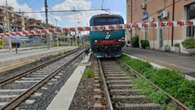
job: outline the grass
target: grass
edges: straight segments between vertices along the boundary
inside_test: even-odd
[[[195,110],[195,82],[193,81],[186,80],[183,76],[181,72],[175,70],[163,69],[156,69],[152,67],[149,63],[136,59],[129,58],[128,56],[124,55],[123,55],[120,60],[125,63],[132,67],[132,68],[140,73],[150,80],[158,86],[170,94],[175,97],[186,105],[193,110]],[[162,98],[162,102],[158,102],[160,103],[162,103],[166,102],[165,98],[163,97],[157,97],[155,96],[160,94],[157,94],[152,92],[153,93],[151,97],[154,97],[154,101],[160,101],[161,99]],[[146,92],[150,92],[152,91],[150,90],[146,90]],[[144,86],[140,86],[143,88],[144,90]],[[160,95],[161,96],[161,93]]]
[[[151,85],[151,84],[143,79],[139,78],[134,81],[136,82],[134,82],[137,88],[142,90],[144,94],[147,94],[148,98],[152,100],[154,102],[161,104],[165,104],[168,99],[169,99],[165,94],[160,91],[156,91]]]
[[[195,39],[186,39],[186,40],[182,42],[182,44],[185,48],[190,49],[195,49]]]
[[[84,73],[84,76],[88,78],[94,78],[95,76],[95,74],[93,70],[88,68],[87,68]]]
[[[170,105],[166,102],[169,102],[170,98],[169,100],[169,96],[168,98],[167,95],[162,92],[163,91],[157,90],[153,87],[151,85],[149,82],[141,78],[137,78],[139,79],[135,79],[134,83],[136,88],[138,89],[142,89],[141,90],[145,95],[146,93],[147,98],[154,102],[154,103],[158,103],[162,105],[163,105],[161,109],[164,110],[178,110],[172,105]]]

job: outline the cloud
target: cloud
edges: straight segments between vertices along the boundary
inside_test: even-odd
[[[90,11],[72,12],[54,13],[49,13],[49,23],[55,25],[57,21],[58,26],[65,27],[83,26],[85,26],[89,25],[89,21],[91,17],[92,16],[98,14],[105,13],[109,13],[104,11],[98,10],[100,11]],[[64,0],[64,1],[49,8],[49,10],[89,10],[93,8],[92,5],[92,1],[90,0]],[[26,3],[22,3],[22,4],[17,2],[17,0],[7,0],[9,5],[13,7],[15,11],[21,11],[30,12],[35,11]],[[41,13],[25,13],[25,16],[32,17],[30,18],[41,19],[39,20],[45,21],[45,17],[44,13],[40,14]],[[5,0],[0,0],[0,5],[5,5]],[[44,7],[43,7],[38,11],[44,11]]]
[[[99,10],[97,11],[89,11],[73,12],[56,13],[53,13],[53,17],[56,18],[58,18],[58,20],[60,23],[60,24],[64,25],[64,27],[82,26],[86,26],[89,25],[89,21],[91,17],[91,16],[102,13],[107,13],[107,12]],[[66,0],[61,3],[55,5],[50,9],[55,10],[88,10],[92,9],[92,5],[91,0]]]
[[[20,4],[16,1],[18,0],[7,0],[8,5],[13,7],[15,11],[23,10],[28,11],[32,11],[32,9],[26,4]],[[1,0],[0,3],[0,5],[6,5],[6,0]]]
[[[91,0],[63,0],[65,1],[52,7],[53,10],[82,10],[80,9],[86,10],[91,8]]]

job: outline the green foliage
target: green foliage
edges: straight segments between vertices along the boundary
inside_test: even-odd
[[[131,59],[127,56],[125,55],[124,54],[121,58],[122,61],[127,63],[128,65],[132,65],[130,66],[139,72],[143,72],[148,70],[148,68],[152,68],[152,65],[148,64],[150,63],[140,61],[140,60],[135,59]]]
[[[180,46],[179,42],[178,44],[177,42],[174,46],[179,48]]]
[[[141,40],[141,46],[143,49],[150,48],[150,44],[148,40]]]
[[[3,48],[4,44],[3,40],[0,39],[0,48]]]
[[[156,91],[151,85],[148,81],[146,81],[143,79],[136,79],[135,82],[136,87],[137,87],[143,91],[145,95],[146,93],[148,97],[148,98],[153,101],[153,102],[162,104],[166,104],[167,100],[169,100],[169,99],[165,94],[160,91]]]
[[[190,49],[195,48],[195,39],[186,39],[186,40],[182,42],[182,44],[185,48]]]
[[[124,55],[121,58],[121,60],[130,66],[137,71],[141,73],[147,78],[149,79],[161,88],[169,93],[188,106],[194,109],[195,109],[195,82],[191,81],[185,79],[180,72],[174,70],[164,69],[156,69],[146,62],[141,61],[136,59],[129,58],[128,56]],[[155,97],[155,94],[151,94],[154,95]]]
[[[166,52],[170,52],[171,51],[171,47],[169,45],[165,45],[165,50]]]
[[[95,77],[95,73],[92,71],[94,70],[92,70],[88,68],[87,68],[84,73],[84,76],[88,78],[94,78]]]
[[[166,109],[164,110],[177,110],[177,108],[173,105],[167,105]]]
[[[140,48],[139,47],[139,36],[135,35],[137,36],[134,36],[131,40],[132,47]]]

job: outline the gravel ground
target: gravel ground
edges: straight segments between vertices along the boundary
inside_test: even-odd
[[[17,109],[20,110],[24,110],[22,109],[29,110],[45,110],[51,102],[53,99],[57,94],[57,93],[67,80],[71,75],[75,69],[78,65],[81,60],[80,58],[70,64],[69,66],[59,73],[60,74],[62,74],[57,76],[60,77],[56,80],[52,80],[43,87],[37,91],[34,95],[33,95],[27,100],[35,101],[31,104],[27,104],[27,102],[22,103]],[[35,95],[36,93],[39,94],[41,94],[41,96],[37,96]]]
[[[87,78],[87,77],[83,75],[83,76],[79,85],[75,94],[71,105],[69,109],[70,110],[93,110],[94,100],[94,85],[93,87],[94,83],[94,78]],[[93,67],[88,67],[91,68]]]
[[[93,109],[92,105],[93,107],[93,87],[94,79],[92,78],[87,78],[83,76],[80,83],[75,95],[69,110],[91,110]]]

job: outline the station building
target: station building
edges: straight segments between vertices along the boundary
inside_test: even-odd
[[[156,21],[161,22],[159,21],[180,20],[186,20],[195,19],[195,0],[126,0],[127,4],[127,23],[131,23],[148,21],[153,22],[151,21]],[[160,49],[164,50],[168,45],[171,49],[176,43],[180,43],[184,40],[188,38],[195,38],[195,27],[176,27],[172,29],[172,26],[168,28],[158,29],[150,28],[147,30],[129,30],[128,36],[127,39],[129,39],[134,36],[137,35],[142,39],[146,39],[150,41],[150,44],[151,48],[156,49]]]

